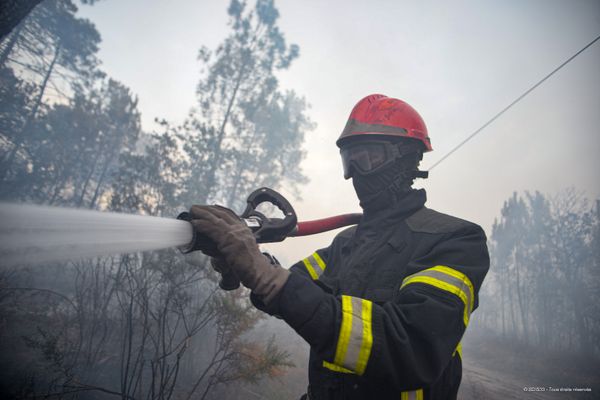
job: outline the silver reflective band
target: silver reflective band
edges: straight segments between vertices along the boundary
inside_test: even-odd
[[[463,318],[465,327],[468,323],[470,315],[473,309],[474,301],[474,288],[469,278],[464,274],[459,271],[446,266],[439,265],[416,273],[405,278],[402,284],[401,289],[410,284],[417,283],[427,284],[456,295],[464,304],[464,309]]]
[[[348,342],[345,355],[343,362],[343,366],[348,369],[355,371],[358,364],[360,351],[363,343],[363,330],[362,309],[362,304],[361,299],[354,297],[350,297],[352,304],[351,333]]]
[[[303,262],[306,268],[313,280],[317,280],[325,272],[326,266],[324,262],[318,254],[319,253],[315,252],[309,257],[304,259]]]
[[[443,281],[458,288],[464,293],[467,299],[467,305],[469,310],[472,311],[472,296],[468,286],[464,281],[455,277],[436,270],[425,270],[418,274],[421,276],[428,276],[434,278],[438,280]]]
[[[423,389],[419,389],[415,391],[401,392],[401,400],[423,400]]]
[[[373,344],[372,319],[372,302],[364,299],[342,295],[342,319],[336,348],[335,357],[332,363],[326,362],[322,363],[324,367],[337,372],[352,373],[363,375],[366,369],[370,356]]]

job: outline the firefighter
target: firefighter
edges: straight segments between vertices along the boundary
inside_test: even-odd
[[[308,399],[456,399],[461,377],[461,339],[478,304],[478,292],[489,266],[486,236],[479,225],[426,208],[426,191],[412,188],[414,178],[427,176],[418,167],[424,152],[432,150],[426,127],[420,115],[406,102],[382,95],[369,95],[356,104],[338,141],[346,179],[351,179],[364,213],[359,224],[338,234],[329,247],[318,250],[286,270],[261,253],[251,232],[231,210],[217,206],[193,206],[191,212],[195,229],[215,241],[220,252],[219,270],[231,269],[251,291],[251,300],[257,308],[284,319],[310,346]]]

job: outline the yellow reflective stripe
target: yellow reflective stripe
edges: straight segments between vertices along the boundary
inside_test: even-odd
[[[309,259],[304,259],[302,260],[308,272],[313,280],[317,280],[319,277],[308,260]]]
[[[464,274],[454,269],[450,268],[446,266],[439,265],[429,269],[430,270],[438,271],[454,277],[459,280],[460,280],[468,287],[471,301],[470,304],[469,313],[473,312],[474,294],[474,289],[473,285],[468,277]]]
[[[456,287],[438,279],[425,276],[413,276],[406,279],[402,287],[412,283],[423,283],[431,285],[443,290],[447,291],[458,296],[462,300],[465,305],[463,316],[465,326],[467,325],[469,320],[469,316],[466,296],[461,290]]]
[[[341,368],[346,372],[350,371],[359,375],[364,374],[369,360],[373,344],[372,323],[372,302],[368,300],[342,295],[342,319],[333,365]],[[324,364],[325,367],[334,370],[333,368],[327,367],[332,365],[331,363]]]
[[[323,361],[323,367],[324,367],[330,370],[341,373],[345,373],[354,374],[354,371],[352,371],[329,362],[325,361]]]
[[[415,391],[409,391],[401,392],[401,400],[423,400],[424,396],[423,393],[423,389],[419,389]]]
[[[358,375],[362,375],[366,368],[370,355],[372,347],[373,340],[372,329],[372,304],[370,301],[362,299],[362,310],[363,332],[363,337],[356,369]]]
[[[455,356],[458,352],[458,354],[462,361],[462,345],[460,341],[456,348],[454,352],[453,351],[453,356]]]
[[[325,270],[326,266],[325,262],[322,259],[316,251],[310,256],[302,260],[302,261],[306,268],[309,274],[313,280],[318,280]]]
[[[350,338],[352,331],[352,304],[351,297],[343,295],[342,298],[342,321],[337,345],[336,350],[336,354],[334,360],[334,364],[341,366],[344,365],[344,361]]]
[[[326,265],[320,256],[320,255],[316,252],[312,255],[316,261],[323,271],[326,269]]]
[[[406,277],[401,285],[401,289],[407,285],[413,283],[424,283],[433,286],[451,293],[460,298],[464,304],[463,320],[465,325],[468,325],[469,318],[473,308],[474,298],[474,289],[472,284],[468,277],[460,272],[445,266],[436,266]]]

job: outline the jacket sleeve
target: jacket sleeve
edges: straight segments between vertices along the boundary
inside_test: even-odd
[[[477,294],[489,266],[489,259],[484,232],[478,225],[471,225],[456,232],[447,234],[423,256],[408,265],[408,275],[401,284],[397,295],[391,302],[376,304],[368,300],[344,295],[336,297],[322,290],[306,273],[292,273],[277,299],[277,313],[308,342],[313,350],[324,360],[323,367],[335,371],[382,379],[401,390],[425,386],[437,380],[455,351],[468,323],[470,314],[477,304]]]
[[[309,256],[298,262],[290,267],[290,272],[300,274],[315,281],[318,280],[325,270],[327,265],[329,248],[324,248],[316,251]]]

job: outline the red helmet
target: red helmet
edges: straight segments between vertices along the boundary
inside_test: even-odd
[[[423,143],[426,152],[432,150],[431,143],[425,123],[417,111],[404,101],[379,94],[373,94],[362,99],[356,104],[351,113],[344,129],[336,143],[340,148],[351,137],[363,137],[367,135],[377,135],[373,138],[382,137],[403,137],[416,139]]]

